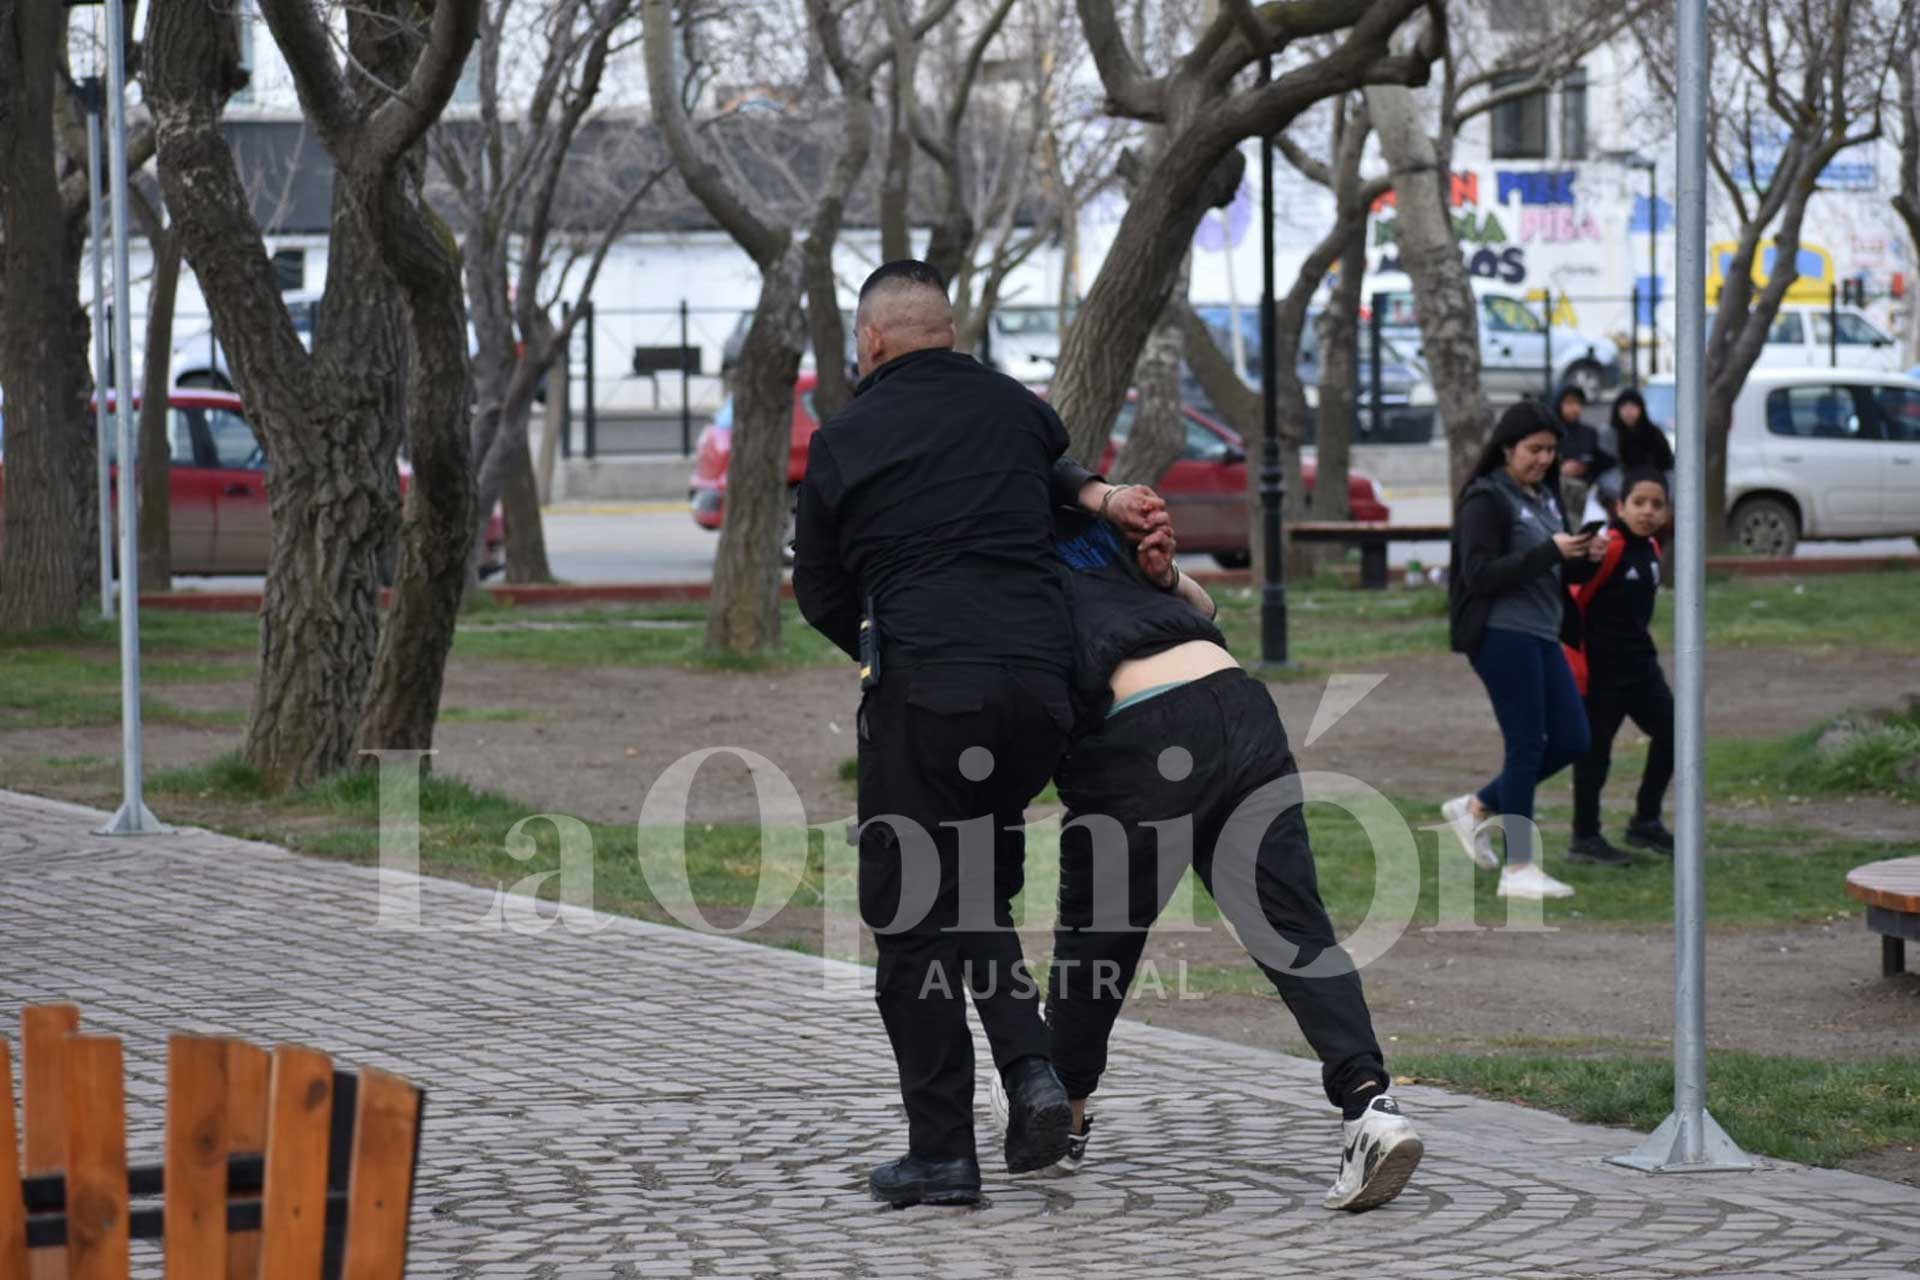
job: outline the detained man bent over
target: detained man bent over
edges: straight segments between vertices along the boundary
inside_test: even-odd
[[[1190,863],[1277,990],[1322,1062],[1326,1097],[1343,1112],[1343,1156],[1325,1207],[1353,1211],[1375,1208],[1399,1195],[1424,1152],[1421,1141],[1386,1090],[1390,1082],[1356,970],[1336,939],[1320,897],[1287,735],[1265,684],[1240,669],[1214,623],[1211,598],[1173,563],[1170,532],[1156,530],[1134,549],[1102,521],[1064,510],[1056,516],[1056,550],[1067,567],[1075,646],[1075,728],[1054,779],[1067,810],[1061,835],[1059,905],[1047,1006],[1052,1062],[1075,1113],[1072,1143],[1056,1170],[1071,1173],[1085,1158],[1091,1125],[1085,1108],[1106,1067],[1108,1041],[1153,924]],[[1182,818],[1190,818],[1190,844],[1180,836]]]

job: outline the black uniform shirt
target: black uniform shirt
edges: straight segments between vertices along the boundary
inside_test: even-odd
[[[1057,501],[1070,500],[1091,475],[1063,458],[1069,437],[1057,414],[1024,386],[962,354],[937,348],[892,360],[862,381],[852,402],[822,426],[813,439],[796,515],[794,590],[804,617],[843,650],[857,657],[859,619],[870,604],[884,668],[954,663],[1010,664],[1070,674],[1072,643],[1065,590],[1052,544],[1052,512]]]

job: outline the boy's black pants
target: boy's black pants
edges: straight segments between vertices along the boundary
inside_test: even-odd
[[[1048,1013],[1054,1066],[1072,1099],[1093,1094],[1106,1064],[1108,1040],[1141,956],[1148,932],[1189,863],[1248,945],[1321,1060],[1327,1097],[1340,1106],[1365,1082],[1385,1090],[1389,1082],[1357,973],[1338,944],[1318,892],[1313,858],[1300,803],[1269,805],[1272,822],[1246,823],[1269,795],[1278,795],[1297,770],[1276,708],[1264,684],[1239,670],[1227,670],[1174,689],[1113,715],[1097,734],[1075,740],[1055,777],[1068,811],[1062,831],[1059,911],[1049,980]],[[1291,963],[1251,937],[1255,910],[1293,953]],[[1180,819],[1191,817],[1191,844],[1181,836]],[[1240,822],[1228,822],[1251,796]],[[1329,976],[1305,976],[1308,966]]]
[[[895,1055],[914,1155],[940,1160],[973,1155],[974,1058],[965,1005],[970,991],[999,1067],[1049,1050],[1037,986],[1024,962],[1009,904],[1024,882],[1024,809],[1052,775],[1072,721],[1066,679],[1030,669],[985,664],[889,670],[860,703],[858,736],[859,900],[863,919],[875,932],[878,957],[875,997]]]
[[[1659,820],[1663,801],[1674,771],[1674,696],[1656,660],[1623,674],[1593,670],[1586,699],[1592,736],[1590,749],[1574,766],[1574,837],[1582,838],[1600,835],[1600,797],[1610,771],[1612,743],[1623,721],[1629,718],[1652,739],[1638,792],[1634,820],[1639,823]]]

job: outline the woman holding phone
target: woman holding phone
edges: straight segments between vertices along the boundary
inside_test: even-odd
[[[1465,852],[1484,870],[1501,869],[1499,896],[1539,899],[1572,896],[1573,888],[1541,870],[1533,804],[1538,784],[1585,755],[1591,743],[1587,712],[1561,645],[1578,642],[1579,612],[1568,607],[1567,586],[1588,576],[1604,547],[1594,526],[1570,533],[1559,501],[1556,464],[1563,426],[1555,416],[1533,402],[1520,402],[1503,412],[1456,502],[1449,576],[1451,648],[1466,655],[1488,691],[1505,744],[1503,771],[1479,791],[1447,801],[1441,809]],[[1492,844],[1491,829],[1497,817],[1504,831],[1504,864]]]

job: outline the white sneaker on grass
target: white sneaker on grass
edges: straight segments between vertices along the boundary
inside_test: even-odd
[[[1085,1160],[1093,1121],[1091,1116],[1084,1116],[1080,1133],[1069,1133],[1068,1150],[1057,1161],[1036,1171],[1048,1175],[1063,1175],[1076,1173]],[[1009,1125],[1010,1105],[1005,1086],[998,1070],[989,1067],[989,1107],[995,1127],[1003,1135]]]
[[[1463,849],[1479,869],[1491,871],[1500,867],[1500,858],[1493,846],[1490,827],[1491,820],[1476,820],[1472,814],[1471,797],[1464,795],[1443,803],[1442,812]]]
[[[1424,1154],[1424,1145],[1391,1096],[1384,1094],[1371,1100],[1361,1118],[1342,1123],[1343,1154],[1338,1178],[1322,1203],[1327,1209],[1357,1212],[1373,1209],[1394,1199],[1404,1188]]]
[[[1527,899],[1566,898],[1574,896],[1575,891],[1573,887],[1548,875],[1534,863],[1507,866],[1502,872],[1497,890],[1497,896]]]

